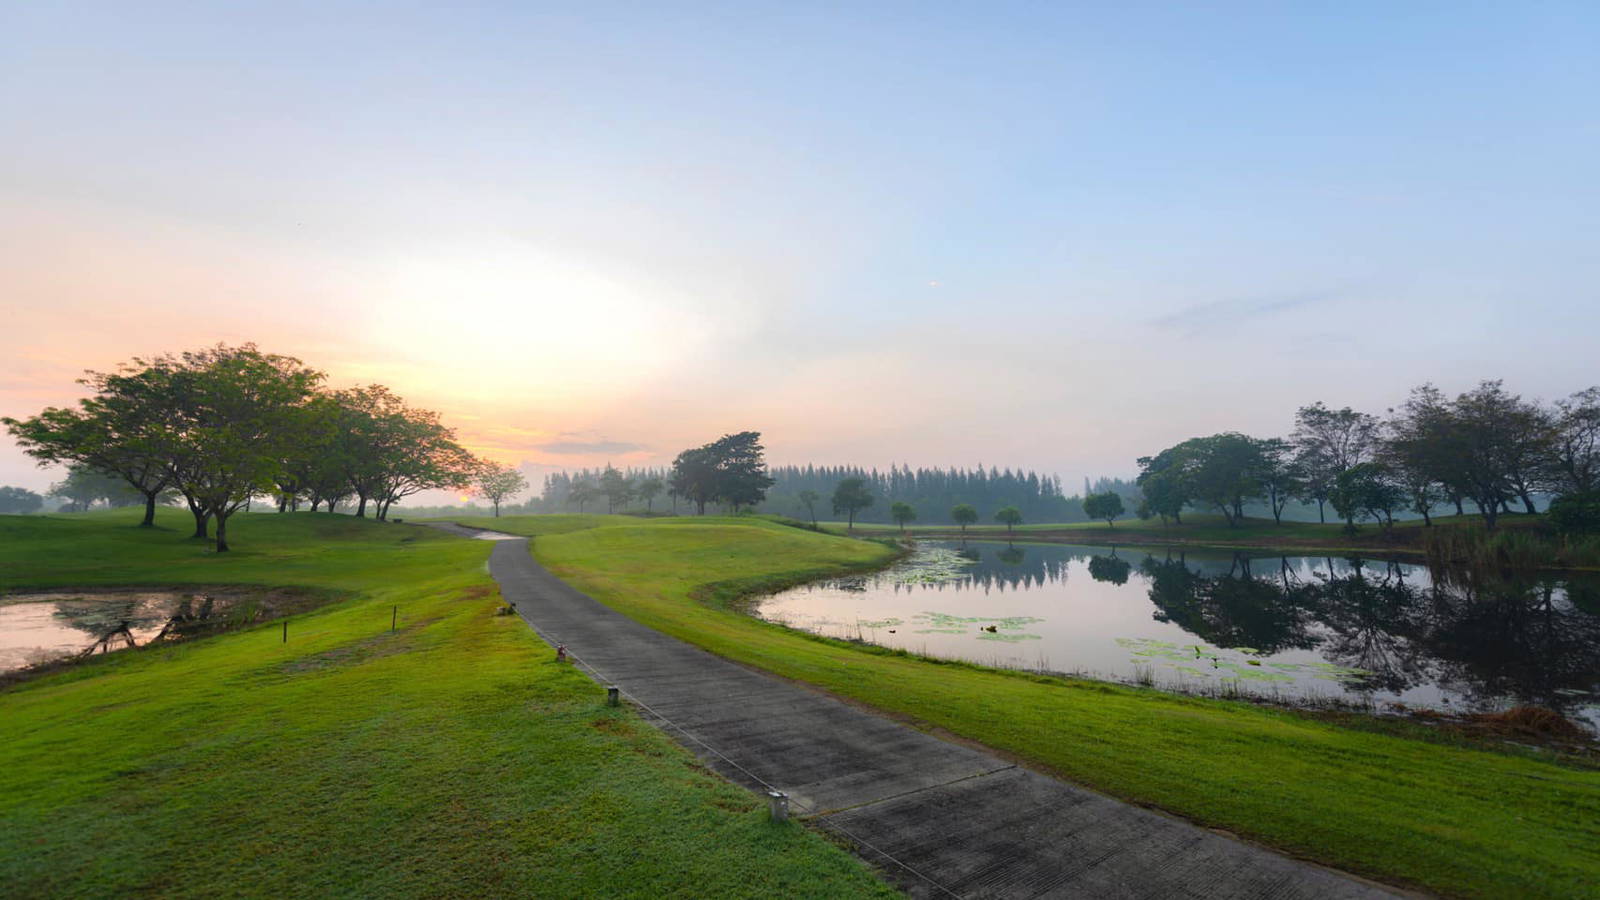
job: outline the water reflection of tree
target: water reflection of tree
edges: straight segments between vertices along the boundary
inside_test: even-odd
[[[128,647],[138,646],[135,632],[156,632],[146,643],[154,642],[174,632],[179,632],[210,624],[216,599],[207,594],[197,606],[193,595],[181,594],[174,604],[164,597],[135,594],[111,594],[57,601],[54,617],[67,626],[86,633],[95,640],[85,652],[108,651],[118,645]]]
[[[1088,562],[1088,570],[1090,575],[1095,581],[1119,585],[1126,584],[1131,573],[1131,564],[1115,555],[1114,550],[1112,555],[1108,556],[1092,555]]]
[[[1150,580],[1149,595],[1158,621],[1174,623],[1208,643],[1225,648],[1251,647],[1266,652],[1314,648],[1328,661],[1369,672],[1354,687],[1398,693],[1423,683],[1439,683],[1478,701],[1502,696],[1560,707],[1600,684],[1600,616],[1588,611],[1599,606],[1600,586],[1590,581],[1451,571],[1434,572],[1431,586],[1408,579],[1405,565],[1349,560],[1307,573],[1284,557],[1270,571],[1240,555],[1226,573],[1200,574],[1182,559],[1145,559],[1139,571]]]
[[[1287,593],[1286,601],[1300,603],[1323,629],[1319,651],[1332,662],[1368,672],[1351,686],[1366,690],[1383,690],[1398,693],[1432,678],[1426,654],[1417,645],[1417,635],[1423,630],[1420,621],[1429,602],[1424,592],[1406,582],[1402,566],[1384,563],[1380,574],[1370,571],[1361,560],[1349,560],[1349,574],[1340,575],[1329,560],[1329,574],[1315,573],[1317,579]]]
[[[1205,576],[1191,570],[1183,558],[1160,560],[1148,556],[1139,569],[1150,580],[1149,597],[1157,609],[1154,616],[1157,621],[1173,623],[1214,646],[1234,648],[1248,647],[1267,653],[1314,646],[1317,640],[1308,632],[1306,611],[1297,603],[1285,602],[1287,593],[1281,585],[1253,576],[1248,558],[1236,554],[1234,567],[1225,575]]]
[[[1600,616],[1586,612],[1573,601],[1574,594],[1584,599],[1596,589],[1593,583],[1567,583],[1548,577],[1508,577],[1493,572],[1437,572],[1426,636],[1429,650],[1442,661],[1441,680],[1476,698],[1508,696],[1524,701],[1557,704],[1571,692],[1594,691],[1600,684]]]

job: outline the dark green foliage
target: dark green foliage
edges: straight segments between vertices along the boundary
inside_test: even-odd
[[[647,512],[652,510],[654,498],[662,493],[665,488],[665,483],[663,478],[656,476],[647,476],[638,480],[634,492],[635,496],[645,501]]]
[[[1124,514],[1125,509],[1122,497],[1114,492],[1090,494],[1084,497],[1082,504],[1084,512],[1090,519],[1105,520],[1109,526],[1113,524],[1114,520]]]
[[[627,502],[634,494],[633,481],[608,464],[602,474],[599,483],[599,490],[607,499],[608,513],[614,513],[618,507],[626,507]]]
[[[1008,535],[1012,534],[1015,527],[1024,521],[1022,513],[1015,506],[1005,506],[996,512],[994,517],[995,521],[1007,526]]]
[[[897,501],[891,504],[891,516],[904,532],[905,525],[918,517],[916,511],[911,505]]]
[[[1088,560],[1088,570],[1091,577],[1096,581],[1119,585],[1126,584],[1131,572],[1131,564],[1127,561],[1115,556],[1106,556],[1094,555]]]
[[[374,502],[379,519],[399,499],[429,488],[466,487],[479,465],[432,412],[411,408],[379,384],[329,394],[320,390],[324,375],[295,358],[265,353],[248,343],[134,360],[114,373],[93,373],[81,382],[95,392],[73,409],[48,409],[26,420],[2,419],[23,450],[44,464],[65,463],[75,468],[61,489],[77,509],[105,496],[114,502],[131,491],[145,500],[144,526],[153,525],[155,508],[169,489],[182,495],[195,521],[195,538],[208,538],[209,522],[216,521],[216,550],[226,552],[228,518],[262,494],[278,496],[280,511],[294,508],[301,497],[332,507],[351,492],[360,497],[359,516]],[[89,493],[88,478],[119,477],[125,488]]]
[[[976,508],[969,504],[956,504],[951,510],[951,520],[959,525],[964,534],[969,525],[976,523],[979,517]]]
[[[1591,490],[1586,492],[1570,494],[1559,498],[1552,502],[1548,510],[1549,519],[1556,529],[1565,534],[1591,534],[1600,533],[1600,490]]]
[[[887,471],[856,466],[807,466],[778,466],[770,472],[775,481],[762,511],[799,516],[805,509],[799,493],[810,489],[825,497],[845,478],[859,478],[881,499],[904,502],[922,511],[948,509],[958,504],[967,504],[979,509],[993,509],[1003,505],[1016,505],[1030,521],[1082,521],[1078,500],[1064,495],[1057,477],[1013,469],[954,469],[890,467]],[[890,503],[883,503],[858,512],[857,522],[892,522]],[[1132,484],[1113,482],[1129,493],[1134,491]]]
[[[862,478],[847,478],[839,482],[832,495],[833,513],[846,515],[848,527],[853,528],[855,517],[858,512],[873,505],[876,498]]]
[[[707,503],[723,503],[736,513],[742,508],[752,508],[762,501],[773,480],[767,472],[759,432],[748,431],[726,435],[707,445],[683,451],[675,460],[670,480],[674,494],[696,503],[698,513],[704,514]]]
[[[99,503],[112,508],[129,506],[139,502],[142,496],[131,488],[123,478],[79,463],[70,464],[66,478],[51,485],[45,496],[62,501],[61,512],[85,512]]]
[[[1356,518],[1371,518],[1382,523],[1385,528],[1393,527],[1393,513],[1404,503],[1404,492],[1392,479],[1391,474],[1381,465],[1371,462],[1354,465],[1338,475],[1330,492],[1329,498],[1336,511],[1347,522],[1347,529],[1353,530]]]
[[[34,512],[42,507],[44,498],[35,492],[20,487],[6,486],[0,488],[0,514],[24,514]]]

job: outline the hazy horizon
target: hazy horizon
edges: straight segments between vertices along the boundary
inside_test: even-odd
[[[443,416],[472,451],[528,470],[667,464],[679,450],[736,430],[761,430],[773,463],[1020,467],[1062,475],[1069,491],[1087,475],[1132,475],[1135,458],[1199,433],[1286,434],[1296,407],[1319,400],[1381,414],[1424,380],[1456,393],[1487,377],[1547,401],[1600,382],[1590,349],[1600,330],[1600,113],[1600,9],[1588,4],[1345,6],[1326,13],[1240,4],[1209,12],[985,5],[983,13],[895,4],[830,9],[740,5],[572,11],[491,2],[447,11],[290,3],[250,11],[80,2],[0,11],[0,111],[15,126],[0,152],[0,265],[6,273],[0,415],[22,416],[81,397],[75,377],[137,357],[249,340],[327,371],[334,386],[378,381]],[[0,434],[0,483],[42,489],[53,479]]]

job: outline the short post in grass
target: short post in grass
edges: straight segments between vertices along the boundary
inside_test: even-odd
[[[396,630],[397,622],[397,614],[398,606],[394,606],[392,611],[391,630],[392,632]]]
[[[287,642],[287,637],[288,621],[286,618],[283,623],[282,634],[282,642],[285,643]]]
[[[608,706],[615,707],[620,706],[620,692],[619,687],[612,685],[606,686],[606,702]]]
[[[788,795],[780,791],[773,790],[768,792],[770,817],[772,821],[779,822],[787,821],[789,815],[789,800]]]

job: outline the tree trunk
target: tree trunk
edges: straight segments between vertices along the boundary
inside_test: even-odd
[[[1421,509],[1421,513],[1424,519],[1425,527],[1431,527],[1432,523],[1428,508]]]
[[[1520,496],[1526,508],[1527,514],[1537,514],[1537,507],[1531,497],[1530,493],[1526,491],[1521,491]]]
[[[1495,529],[1498,513],[1498,501],[1492,500],[1487,503],[1478,502],[1484,520],[1486,529],[1491,531]]]
[[[500,505],[498,500],[493,501],[494,513],[494,517],[497,518],[500,516]]]
[[[287,511],[289,502],[287,494],[280,493],[277,512],[281,514]]]
[[[208,521],[210,517],[209,512],[197,507],[191,501],[190,508],[195,521],[195,530],[192,537],[196,539],[206,539],[209,537],[208,530]]]
[[[216,515],[217,522],[215,543],[216,547],[216,552],[220,553],[229,551],[229,547],[226,540],[226,523],[229,514],[219,511]]]
[[[1456,509],[1456,515],[1464,517],[1465,513],[1464,514],[1463,498],[1458,495],[1452,498]]]
[[[144,528],[150,528],[154,527],[154,523],[158,491],[147,491],[145,494],[145,513],[139,527]]]
[[[355,512],[356,517],[360,517],[364,518],[367,504],[367,497],[363,494],[359,496],[359,504],[356,514]]]
[[[1319,522],[1326,525],[1325,510],[1324,505],[1326,501],[1322,498],[1317,498],[1317,502],[1319,511]]]

